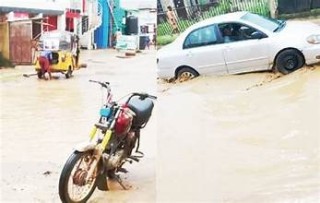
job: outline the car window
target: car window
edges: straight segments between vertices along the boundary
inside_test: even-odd
[[[280,25],[281,25],[281,21],[280,21],[273,19],[268,18],[257,15],[257,14],[248,13],[241,17],[242,20],[250,22],[254,24],[262,27],[272,32]]]
[[[184,49],[189,48],[197,47],[202,46],[210,45],[218,43],[217,42],[217,37],[215,31],[215,26],[213,25],[209,25],[211,26],[208,26],[195,30],[188,35],[185,40],[183,47]]]
[[[235,42],[239,41],[255,39],[254,34],[257,33],[261,33],[262,37],[266,37],[266,35],[252,27],[238,23],[222,23],[224,24],[219,24],[218,27],[224,42],[225,43]]]

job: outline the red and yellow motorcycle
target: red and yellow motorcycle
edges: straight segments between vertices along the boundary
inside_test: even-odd
[[[107,184],[108,178],[115,179],[125,189],[126,189],[117,173],[120,172],[127,172],[123,165],[127,162],[138,161],[143,157],[143,153],[139,151],[140,135],[140,130],[146,126],[151,116],[154,105],[153,101],[157,97],[144,93],[131,93],[123,104],[113,101],[109,82],[93,81],[89,81],[99,84],[107,92],[106,101],[100,111],[100,116],[98,121],[94,126],[90,134],[89,142],[79,144],[64,165],[59,181],[59,195],[62,202],[73,202],[80,203],[85,202],[90,198],[96,187],[100,190],[108,190]]]

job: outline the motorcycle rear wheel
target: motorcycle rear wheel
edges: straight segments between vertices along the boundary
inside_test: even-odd
[[[87,172],[88,168],[92,162],[93,156],[93,151],[88,151],[86,152],[75,152],[70,156],[65,165],[60,176],[59,183],[59,194],[60,198],[63,203],[83,203],[87,201],[95,190],[97,182],[97,177],[98,171],[97,166],[93,174],[89,181],[86,181]]]

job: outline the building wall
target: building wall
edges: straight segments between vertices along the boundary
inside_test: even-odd
[[[123,24],[123,18],[125,18],[125,10],[120,7],[120,0],[113,0],[113,24],[112,33],[114,34],[117,30],[117,28],[121,28],[120,29],[123,33],[125,29],[125,24]]]
[[[54,10],[61,11],[65,12],[67,8],[71,8],[75,9],[76,8],[82,10],[83,3],[82,0],[32,0],[24,1],[22,0],[18,1],[0,0],[0,6],[9,7],[29,8],[30,9],[41,9]],[[66,25],[65,21],[66,17],[65,14],[64,14],[57,17],[57,29],[60,30],[65,30]],[[78,25],[79,19],[76,19],[76,25]],[[77,30],[75,27],[75,31]]]
[[[66,8],[70,6],[70,1],[66,0],[30,0],[26,1],[22,0],[18,1],[2,0],[0,0],[0,4],[1,6],[10,7],[33,8],[31,9],[47,9],[64,11],[65,9]]]
[[[0,21],[0,52],[2,52],[3,56],[8,59],[9,59],[10,55],[9,50],[9,24],[7,23],[1,23]]]

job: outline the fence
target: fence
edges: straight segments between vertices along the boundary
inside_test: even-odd
[[[221,0],[219,1],[213,1],[213,3],[184,7],[180,7],[173,10],[177,17],[177,22],[179,31],[182,32],[187,28],[193,24],[201,20],[209,18],[214,16],[236,11],[240,11],[244,10],[259,14],[265,16],[270,16],[270,12],[268,0]],[[161,11],[160,12],[158,8],[158,22],[157,35],[159,36],[168,35],[172,34],[172,29],[171,25],[167,22],[166,11]]]
[[[279,14],[291,14],[301,12],[307,12],[313,10],[311,9],[315,9],[320,8],[320,0],[278,0],[278,10]]]

